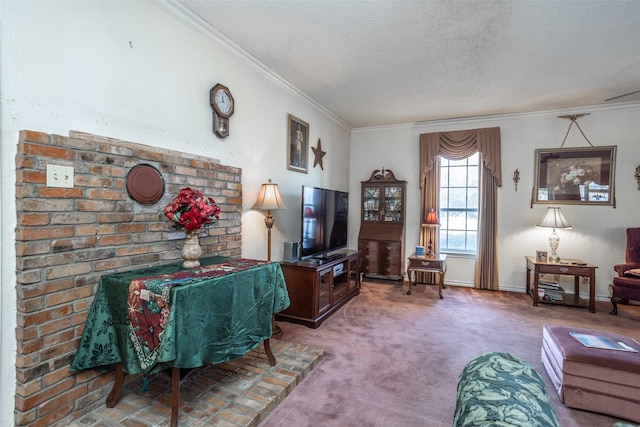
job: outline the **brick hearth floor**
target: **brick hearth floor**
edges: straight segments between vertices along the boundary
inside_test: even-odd
[[[180,409],[178,423],[180,427],[193,426],[257,426],[322,359],[325,351],[272,338],[271,347],[277,362],[273,368],[269,365],[262,345],[237,360],[201,368],[180,386]],[[115,407],[107,408],[103,401],[95,410],[66,425],[73,427],[96,427],[119,426],[135,427],[168,426],[170,422],[171,398],[170,376],[161,373],[150,377],[150,389],[145,394],[141,390],[141,380],[137,377],[125,386]]]

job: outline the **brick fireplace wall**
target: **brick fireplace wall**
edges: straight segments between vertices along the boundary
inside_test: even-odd
[[[180,260],[184,232],[171,229],[172,223],[163,216],[162,209],[183,187],[197,188],[214,199],[221,209],[220,219],[200,240],[205,255],[241,256],[242,169],[220,165],[218,160],[72,131],[68,137],[30,131],[21,131],[16,159],[16,204],[17,216],[16,241],[17,341],[15,411],[15,424],[38,426],[64,425],[70,419],[103,405],[113,383],[113,373],[101,374],[94,371],[71,373],[69,367],[75,353],[101,275]],[[165,181],[165,195],[152,207],[139,204],[129,197],[125,185],[128,171],[137,164],[148,164],[159,170]],[[46,187],[46,164],[70,166],[74,169],[74,188]]]

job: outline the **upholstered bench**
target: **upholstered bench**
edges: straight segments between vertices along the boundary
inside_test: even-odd
[[[457,399],[453,425],[457,427],[470,426],[478,427],[491,426],[551,427],[560,425],[543,380],[529,363],[509,353],[492,352],[477,356],[468,363],[461,373],[457,387]]]
[[[566,406],[605,414],[640,423],[640,353],[607,349],[587,347],[570,335],[570,332],[600,336],[612,339],[615,343],[620,341],[633,348],[640,349],[640,345],[631,338],[618,334],[573,327],[544,325],[543,330],[542,361],[560,397]]]

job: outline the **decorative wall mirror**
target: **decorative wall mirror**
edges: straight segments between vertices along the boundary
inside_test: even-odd
[[[564,204],[607,205],[615,206],[615,196],[614,185],[616,146],[604,146],[602,147],[543,149],[537,149],[535,156],[535,176],[532,203]]]

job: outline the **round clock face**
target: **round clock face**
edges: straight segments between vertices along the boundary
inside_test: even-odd
[[[234,101],[233,97],[231,93],[227,87],[220,84],[217,84],[211,89],[210,94],[210,101],[211,105],[216,113],[222,117],[229,118],[233,114],[234,110]]]
[[[215,95],[215,102],[219,110],[224,114],[228,114],[231,112],[233,105],[230,95],[226,91],[222,90],[218,90]]]

